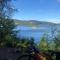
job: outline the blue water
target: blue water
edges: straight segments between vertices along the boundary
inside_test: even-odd
[[[17,34],[18,39],[19,38],[24,38],[22,37],[27,38],[31,38],[32,36],[35,40],[35,42],[39,42],[42,37],[42,35],[43,37],[45,33],[46,34],[50,32],[50,28],[48,27],[39,27],[35,28],[24,26],[17,26],[15,29],[19,31]]]

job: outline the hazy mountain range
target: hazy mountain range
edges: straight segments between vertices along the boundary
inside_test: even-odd
[[[54,26],[58,26],[59,28],[60,24],[53,23],[49,22],[40,21],[34,20],[27,20],[29,21],[23,20],[14,20],[15,24],[18,25],[26,26],[35,27],[46,26],[44,27],[48,26],[49,27]]]

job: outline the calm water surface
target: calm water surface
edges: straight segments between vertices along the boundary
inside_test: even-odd
[[[41,39],[43,35],[50,32],[50,28],[48,27],[32,27],[22,26],[17,26],[15,29],[20,31],[17,33],[17,37],[21,38],[25,37],[23,38],[29,38],[33,37],[37,43],[40,39]]]

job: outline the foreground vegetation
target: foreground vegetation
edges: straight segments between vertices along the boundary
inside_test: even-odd
[[[11,7],[8,3],[10,2],[11,4],[11,0],[1,0],[0,3],[0,48],[8,47],[12,47],[13,49],[13,47],[18,48],[20,48],[22,52],[26,53],[25,52],[29,49],[28,48],[31,43],[33,44],[41,50],[39,51],[45,52],[49,50],[58,51],[60,51],[60,36],[59,38],[60,34],[60,33],[55,30],[53,30],[52,34],[53,32],[52,36],[53,38],[49,40],[50,39],[44,36],[42,38],[38,44],[35,44],[34,39],[32,38],[30,39],[26,38],[20,39],[16,37],[16,33],[19,31],[13,31],[13,30],[16,26],[14,22],[15,21],[10,18],[11,16],[11,14],[10,13],[14,11],[15,11],[15,9]],[[59,34],[55,35],[53,34],[57,32],[57,33]]]

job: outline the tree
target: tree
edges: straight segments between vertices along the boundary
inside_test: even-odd
[[[60,51],[60,29],[59,29],[59,25],[56,25],[56,24],[52,26],[51,31],[52,34],[51,34],[52,35],[52,40],[51,39],[52,43],[50,43],[51,46],[50,47],[52,48],[52,50],[55,50],[55,51]],[[52,43],[54,43],[52,44]],[[53,45],[53,46],[52,46]]]
[[[55,35],[54,41],[55,45],[55,51],[60,51],[60,33],[58,33],[56,37]]]
[[[13,33],[12,28],[13,30],[15,26],[14,22],[11,18],[12,14],[15,10],[13,6],[11,4],[12,0],[0,0],[0,45],[3,41],[4,44],[8,42],[11,43],[13,42],[11,41],[14,41],[16,37],[15,36]],[[13,39],[13,37],[14,37],[14,38]]]
[[[12,0],[0,0],[0,19],[3,18],[8,18],[12,15],[12,11],[13,13],[15,9],[14,8],[12,5]]]
[[[48,42],[45,37],[41,37],[43,38],[41,39],[39,44],[38,47],[39,47],[41,51],[47,51],[48,49]]]

